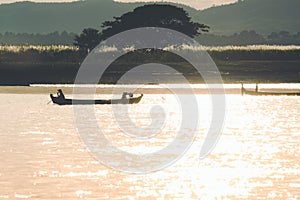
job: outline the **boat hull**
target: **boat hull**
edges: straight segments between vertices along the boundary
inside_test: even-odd
[[[242,93],[244,94],[256,96],[300,96],[300,92],[296,93],[291,92],[291,93],[274,92],[265,92],[257,91],[247,90],[243,88],[242,89]]]
[[[133,98],[125,99],[100,100],[87,100],[71,99],[67,99],[58,97],[54,97],[53,94],[50,94],[51,99],[53,103],[60,105],[83,105],[102,104],[135,104],[139,103],[143,96],[143,94],[142,94],[138,97]]]

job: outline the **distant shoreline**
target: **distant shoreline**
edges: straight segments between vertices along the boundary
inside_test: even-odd
[[[211,47],[207,50],[220,72],[224,83],[239,83],[243,82],[254,83],[297,83],[300,79],[300,48],[293,46],[286,46],[281,47],[277,46],[245,46],[243,47]],[[22,51],[20,49],[15,52],[4,49],[0,51],[0,86],[9,85],[19,86],[21,85],[25,86],[32,83],[49,84],[70,84],[74,83],[80,64],[86,56],[77,51],[63,47],[49,47],[49,49],[40,47],[36,49],[29,49]],[[101,79],[100,83],[112,84],[117,82],[122,74],[133,66],[138,66],[142,63],[148,63],[147,59],[147,55],[141,54],[132,54],[121,59],[114,63]],[[199,74],[195,73],[186,63],[182,63],[177,57],[170,57],[158,56],[156,60],[165,62],[169,66],[174,66],[176,71],[180,70],[181,75],[185,74],[186,79],[192,83],[204,83]],[[175,74],[167,75],[163,74],[152,76],[149,81],[142,76],[136,76],[136,80],[132,80],[131,84],[138,83],[146,83],[153,82],[154,78],[158,82],[173,82]],[[198,50],[189,50],[195,54]]]
[[[176,91],[175,93],[189,94],[189,93],[198,94],[210,94],[209,90],[207,89],[205,84],[201,84],[189,85],[189,87],[182,86],[181,88],[180,84],[168,85],[125,85],[120,87],[116,87],[113,85],[100,85],[96,89],[96,94],[107,94],[120,93],[120,94],[124,91],[133,91],[137,94],[172,94]],[[0,94],[50,94],[56,93],[57,89],[62,89],[65,94],[69,95],[73,94],[73,87],[70,85],[66,86],[60,85],[54,85],[52,86],[49,85],[45,86],[0,86]],[[271,83],[269,84],[260,84],[260,88],[267,91],[300,91],[300,83],[292,83],[288,84],[284,83],[277,84]],[[225,94],[241,94],[241,84],[224,84],[223,86],[224,90],[218,86],[211,86],[214,88],[210,91],[214,94],[219,94],[225,92]],[[252,83],[244,84],[244,87],[252,89],[256,86]],[[166,86],[171,86],[170,88],[166,88]],[[191,86],[192,90],[189,89]]]

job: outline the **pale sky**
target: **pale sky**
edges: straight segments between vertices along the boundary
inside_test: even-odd
[[[232,3],[238,1],[236,0],[119,0],[117,1],[124,2],[139,2],[156,1],[160,2],[165,1],[180,3],[185,4],[198,9],[202,9],[210,7],[214,5],[218,5]],[[74,0],[31,0],[29,1],[40,2],[70,2]],[[18,1],[25,1],[23,0],[0,0],[0,4],[5,3],[10,3]],[[102,0],[98,0],[100,1]]]

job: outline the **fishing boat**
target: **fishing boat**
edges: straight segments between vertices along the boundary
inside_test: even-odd
[[[242,95],[244,94],[258,96],[300,96],[300,92],[272,92],[262,91],[258,91],[258,84],[256,84],[256,86],[255,90],[248,90],[243,87],[243,83],[242,85]]]
[[[69,99],[65,98],[64,94],[63,94],[62,90],[58,90],[57,95],[57,96],[52,95],[54,94],[50,94],[51,99],[54,104],[63,105],[79,105],[98,104],[136,104],[140,102],[143,96],[143,94],[137,97],[133,97],[133,95],[132,93],[124,92],[122,96],[122,98],[118,99],[97,100],[89,100],[73,99]]]

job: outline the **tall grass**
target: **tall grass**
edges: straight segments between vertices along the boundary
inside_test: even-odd
[[[0,52],[6,52],[19,53],[24,52],[30,50],[35,50],[39,52],[50,52],[48,51],[55,52],[59,52],[69,50],[73,51],[77,51],[78,49],[77,47],[69,45],[0,45]]]
[[[209,51],[221,52],[228,51],[291,51],[300,50],[300,46],[294,45],[283,46],[279,45],[259,45],[237,46],[200,46],[198,47],[186,45],[183,45],[179,47],[170,46],[163,49],[166,50],[175,50],[182,49],[180,50],[200,51],[204,51],[202,50]],[[70,45],[0,45],[0,52],[6,52],[19,53],[24,52],[30,50],[35,50],[39,52],[48,52],[75,51],[79,51],[78,47]],[[117,48],[108,46],[102,48],[97,51],[99,52],[110,52],[117,51]],[[134,47],[123,48],[123,52],[133,51]]]
[[[234,61],[235,60],[284,60],[289,61],[296,60],[300,60],[300,46],[292,45],[287,46],[271,45],[261,45],[239,46],[196,46],[182,45],[180,46],[170,46],[163,49],[166,51],[181,51],[191,53],[207,51],[214,60]],[[76,47],[71,45],[70,46],[66,45],[4,45],[0,47],[0,63],[3,62],[82,62],[86,56],[85,52],[81,51]],[[95,51],[99,53],[109,53],[119,51],[115,46],[103,46]],[[141,59],[145,58],[145,55],[135,54],[129,54],[132,56],[127,56],[128,61],[131,60],[136,60],[139,55]],[[125,53],[132,52],[136,49],[132,46],[121,50]],[[167,57],[163,59],[173,60],[173,58]],[[162,58],[167,54],[163,54]]]
[[[225,51],[289,51],[300,50],[300,46],[292,45],[285,46],[277,45],[250,45],[246,46],[207,46],[203,47],[205,50],[210,51],[216,51],[220,52]]]

